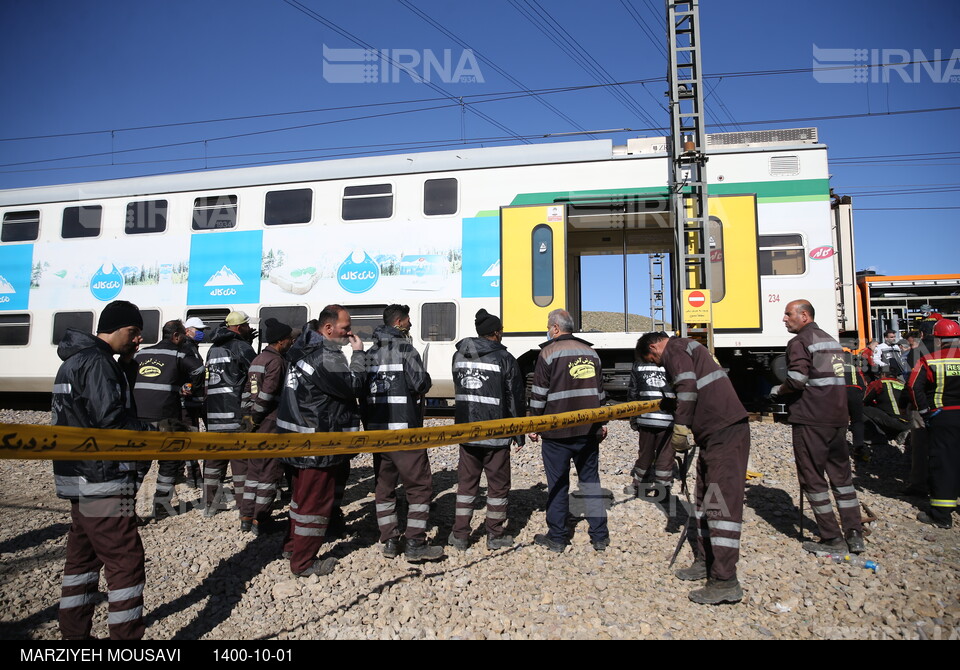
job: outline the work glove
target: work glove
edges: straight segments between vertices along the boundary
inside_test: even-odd
[[[779,387],[775,387],[767,394],[766,399],[770,404],[777,404],[781,402],[779,398]]]
[[[691,447],[688,438],[691,434],[691,431],[689,427],[679,424],[674,424],[673,429],[673,434],[671,440],[671,447],[677,452],[685,452]]]
[[[240,423],[241,428],[240,432],[249,433],[256,432],[257,427],[253,420],[251,416],[248,415],[241,418]]]

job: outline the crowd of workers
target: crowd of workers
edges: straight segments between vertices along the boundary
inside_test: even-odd
[[[63,362],[53,388],[54,425],[139,430],[196,430],[247,433],[324,433],[421,428],[431,377],[410,339],[409,307],[390,304],[366,351],[345,307],[331,304],[297,333],[272,317],[260,322],[260,354],[251,345],[257,335],[244,312],[231,312],[213,332],[204,362],[197,347],[211,329],[197,318],[166,323],[159,344],[139,350],[143,320],[136,305],[116,300],[102,311],[96,335],[68,330],[57,350]],[[859,499],[853,486],[846,432],[851,425],[854,449],[910,430],[917,478],[928,475],[930,506],[918,519],[948,528],[960,489],[960,324],[943,319],[933,325],[929,349],[917,335],[907,334],[911,348],[902,357],[894,333],[868,364],[869,385],[851,356],[814,322],[814,307],[804,299],[788,303],[783,320],[789,334],[786,380],[770,396],[787,404],[801,489],[813,509],[821,540],[803,545],[810,552],[864,552]],[[724,369],[700,342],[653,331],[638,339],[628,399],[661,401],[660,411],[635,416],[630,425],[638,432],[638,456],[627,492],[643,497],[652,489],[665,499],[674,479],[674,454],[698,445],[693,564],[675,573],[682,580],[707,580],[689,599],[702,604],[736,603],[744,596],[737,577],[745,481],[750,444],[748,417]],[[322,454],[289,458],[207,460],[202,465],[160,460],[152,520],[159,523],[178,509],[172,501],[179,476],[202,490],[203,516],[209,518],[230,508],[224,483],[230,468],[240,533],[284,532],[283,553],[296,577],[334,573],[337,560],[322,551],[347,530],[341,506],[350,475],[350,455]],[[106,570],[110,638],[135,640],[143,635],[144,554],[132,501],[149,464],[102,461],[54,461],[57,493],[73,503],[58,619],[65,639],[88,639],[101,567]],[[540,441],[547,487],[546,532],[534,536],[534,544],[561,554],[570,540],[569,486],[571,461],[576,467],[594,551],[605,551],[610,541],[599,471],[599,446],[607,432],[603,422],[461,444],[453,527],[445,545],[458,552],[468,549],[481,476],[486,475],[485,546],[493,551],[516,545],[508,532],[511,446]],[[457,423],[599,408],[605,401],[601,359],[590,343],[574,335],[574,320],[562,309],[550,313],[527,404],[524,376],[504,344],[501,319],[480,309],[475,318],[477,336],[458,341],[452,365]],[[445,549],[426,540],[432,509],[432,474],[426,448],[374,454],[375,512],[383,556],[417,562],[443,560]],[[289,522],[273,528],[281,481],[290,484]],[[407,518],[400,520],[396,486],[404,484]],[[840,523],[829,499],[832,488]],[[871,428],[857,428],[854,415]]]

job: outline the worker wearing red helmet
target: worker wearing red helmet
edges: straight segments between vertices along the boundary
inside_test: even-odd
[[[949,529],[952,525],[952,512],[957,508],[957,499],[960,494],[960,324],[953,320],[940,319],[933,328],[934,350],[921,358],[911,373],[909,385],[913,400],[927,427],[929,442],[929,465],[930,511],[918,513],[918,521]]]

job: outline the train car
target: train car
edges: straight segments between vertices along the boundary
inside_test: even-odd
[[[115,299],[131,300],[145,312],[145,344],[156,341],[165,320],[195,316],[216,323],[233,309],[261,318],[273,316],[297,328],[331,302],[349,308],[357,331],[366,336],[379,324],[383,307],[394,302],[412,306],[414,343],[424,354],[435,382],[431,396],[452,396],[450,363],[457,340],[474,335],[473,316],[480,307],[503,316],[506,346],[531,371],[551,309],[566,308],[603,356],[605,381],[614,395],[624,391],[637,336],[653,327],[670,329],[670,316],[677,307],[668,272],[674,236],[667,189],[668,159],[665,138],[638,138],[618,147],[606,140],[456,150],[189,173],[0,191],[0,392],[49,392],[59,363],[55,347],[68,326],[92,331],[103,306]],[[708,135],[709,199],[714,328],[717,354],[749,395],[762,376],[776,373],[788,337],[780,321],[786,301],[805,296],[819,309],[818,323],[834,336],[855,327],[854,269],[851,220],[838,199],[831,201],[826,149],[813,128]],[[607,255],[623,267],[623,281],[610,285],[610,291],[649,295],[654,321],[624,318],[598,326],[583,291],[590,274],[589,256]],[[646,255],[650,272],[627,276],[628,259]]]

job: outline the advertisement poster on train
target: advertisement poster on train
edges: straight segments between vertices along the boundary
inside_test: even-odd
[[[464,218],[462,222],[463,256],[462,281],[462,298],[495,298],[500,296],[500,216],[482,217]]]
[[[54,309],[75,308],[79,305],[104,304],[116,299],[128,300],[142,306],[152,306],[173,303],[184,303],[186,296],[187,270],[188,257],[182,239],[175,239],[168,236],[149,236],[149,243],[131,244],[130,240],[80,240],[46,244],[36,247],[30,274],[30,308],[35,309]]]
[[[34,245],[30,244],[18,245],[0,246],[0,311],[21,310],[28,309],[31,279],[32,261]]]
[[[338,230],[336,235],[321,227],[264,231],[261,270],[261,302],[290,302],[292,296],[305,296],[304,300],[348,303],[362,296],[364,301],[374,300],[390,302],[400,300],[404,292],[438,292],[446,296],[459,294],[462,261],[460,229],[445,222],[419,221],[402,225],[392,222],[355,223]]]
[[[259,302],[262,255],[263,231],[244,231],[201,234],[191,236],[187,305],[228,305]]]

